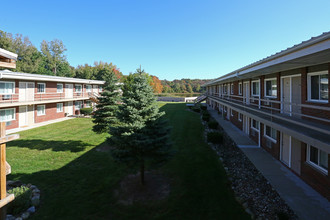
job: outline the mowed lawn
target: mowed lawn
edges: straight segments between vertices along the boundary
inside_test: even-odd
[[[132,171],[121,164],[115,163],[108,152],[98,152],[94,148],[103,144],[107,136],[106,134],[99,135],[92,132],[92,121],[88,119],[74,119],[22,132],[19,140],[8,143],[7,148],[7,159],[12,167],[12,174],[7,178],[37,185],[41,192],[41,205],[31,219],[249,219],[249,217],[235,200],[224,171],[216,155],[203,141],[203,129],[198,114],[186,110],[185,104],[177,103],[160,103],[161,110],[165,111],[172,128],[171,136],[176,154],[162,169],[164,174],[171,178],[171,191],[169,197],[161,201],[154,201],[144,204],[134,204],[129,206],[119,205],[113,193],[121,180]]]

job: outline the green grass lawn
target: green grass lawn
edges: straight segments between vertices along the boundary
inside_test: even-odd
[[[160,169],[172,180],[170,197],[162,201],[126,206],[118,204],[113,194],[121,179],[132,171],[123,165],[115,163],[108,153],[95,151],[95,147],[102,144],[108,135],[99,135],[92,132],[92,123],[90,119],[74,119],[22,132],[19,140],[8,143],[7,148],[7,159],[12,167],[12,174],[7,178],[37,185],[41,192],[41,205],[36,214],[30,219],[249,219],[249,217],[235,200],[224,171],[216,155],[203,141],[203,129],[198,114],[186,110],[185,104],[171,103],[161,103],[161,109],[165,111],[172,127],[172,138],[176,152],[175,157]]]

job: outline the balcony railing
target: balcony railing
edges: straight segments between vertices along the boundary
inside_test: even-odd
[[[304,123],[301,119],[311,119],[317,122],[321,122],[328,125],[330,124],[330,119],[326,117],[322,117],[303,113],[309,111],[320,111],[325,112],[330,114],[330,108],[322,106],[315,105],[311,105],[289,102],[280,101],[270,98],[264,99],[257,97],[249,97],[233,95],[208,92],[207,95],[212,98],[226,101],[239,106],[244,110],[251,110],[265,114],[272,117],[271,119],[275,118],[282,119],[288,120],[296,124],[303,125]],[[313,129],[318,130],[324,132],[324,129],[319,127],[313,127]],[[291,115],[293,117],[287,117]],[[291,118],[294,120],[290,120]]]
[[[85,93],[74,93],[70,95],[69,96],[64,93],[40,93],[30,94],[32,95],[27,94],[23,97],[19,94],[6,94],[0,95],[0,104],[9,103],[27,102],[40,101],[59,100],[73,99],[82,98],[90,98],[90,97],[92,93],[88,92],[83,92]]]

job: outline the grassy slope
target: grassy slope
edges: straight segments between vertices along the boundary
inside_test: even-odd
[[[162,104],[162,110],[165,110],[173,128],[172,135],[174,147],[177,152],[175,156],[163,169],[166,174],[170,176],[173,181],[171,194],[168,199],[144,205],[136,204],[127,207],[118,205],[113,197],[113,189],[118,186],[118,182],[130,172],[122,165],[114,163],[109,154],[98,152],[91,149],[105,141],[106,135],[96,135],[91,130],[92,122],[88,119],[75,119],[27,131],[21,133],[21,139],[8,143],[7,158],[12,167],[12,173],[8,179],[19,179],[26,183],[36,184],[42,190],[42,205],[31,219],[167,219],[243,219],[248,217],[235,201],[227,183],[224,171],[216,156],[203,141],[201,124],[198,115],[185,110],[185,104]]]

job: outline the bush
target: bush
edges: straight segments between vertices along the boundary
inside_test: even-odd
[[[13,194],[15,195],[15,199],[9,204],[8,209],[8,213],[15,215],[19,214],[28,209],[31,205],[31,200],[32,190],[29,188],[25,186],[20,186],[22,187],[17,187],[7,191],[9,194]]]
[[[201,110],[205,110],[203,111],[207,110],[207,106],[202,105],[200,106]]]
[[[217,129],[218,127],[218,122],[214,121],[210,121],[209,123],[208,121],[208,127],[211,129]]]
[[[210,116],[209,112],[205,111],[202,112],[203,116],[205,116],[210,117]]]
[[[82,108],[80,109],[80,113],[86,115],[90,115],[92,113],[93,109],[91,107],[89,108]]]
[[[210,132],[208,133],[207,134],[207,141],[212,143],[215,144],[222,144],[223,140],[223,134],[219,132]]]
[[[200,112],[200,108],[193,108],[193,112],[194,111],[199,113]]]
[[[208,121],[210,120],[210,116],[208,115],[204,115],[203,113],[202,120],[209,122]]]

